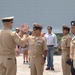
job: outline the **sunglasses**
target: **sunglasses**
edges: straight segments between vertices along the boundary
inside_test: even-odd
[[[38,29],[33,29],[33,31],[36,31]]]

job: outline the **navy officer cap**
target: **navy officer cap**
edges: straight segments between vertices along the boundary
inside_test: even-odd
[[[62,30],[66,30],[70,31],[70,28],[66,25],[65,24],[62,28],[64,29]]]
[[[71,26],[75,26],[75,20],[73,21],[71,21]]]
[[[10,17],[5,17],[1,19],[3,23],[4,22],[9,22],[15,18],[12,16]]]
[[[38,24],[39,23],[34,23],[33,25],[33,29],[40,29],[41,30],[43,28],[42,25]]]

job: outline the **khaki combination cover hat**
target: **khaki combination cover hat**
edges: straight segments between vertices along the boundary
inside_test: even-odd
[[[33,25],[33,29],[43,29],[43,26],[37,23],[34,23]]]

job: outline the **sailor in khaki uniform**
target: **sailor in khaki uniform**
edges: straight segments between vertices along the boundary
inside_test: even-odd
[[[70,67],[66,62],[66,60],[67,62],[70,57],[70,44],[71,38],[69,34],[70,28],[66,26],[63,26],[63,36],[61,40],[61,44],[62,54],[62,67],[63,75],[70,75]]]
[[[71,41],[70,50],[70,58],[72,62],[71,67],[71,71],[72,75],[75,75],[75,21],[71,21],[71,33],[74,35]]]
[[[24,42],[25,38],[23,37],[24,38],[20,38],[18,34],[15,32],[13,32],[11,31],[13,20],[14,17],[4,17],[6,18],[2,18],[2,20],[4,27],[1,31],[0,29],[0,75],[16,75],[16,66],[17,68],[16,62],[15,51],[16,43],[18,45],[22,45]]]
[[[27,40],[29,43],[29,47],[30,51],[29,49],[30,62],[31,68],[30,66],[31,75],[43,75],[44,65],[46,58],[47,50],[47,46],[45,38],[44,38],[41,36],[40,36],[42,28],[43,27],[39,24],[35,23],[33,26],[33,28],[34,36],[31,36],[27,38]]]

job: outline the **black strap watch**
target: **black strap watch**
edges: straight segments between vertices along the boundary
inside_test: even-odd
[[[27,34],[27,32],[23,32],[23,34]]]

